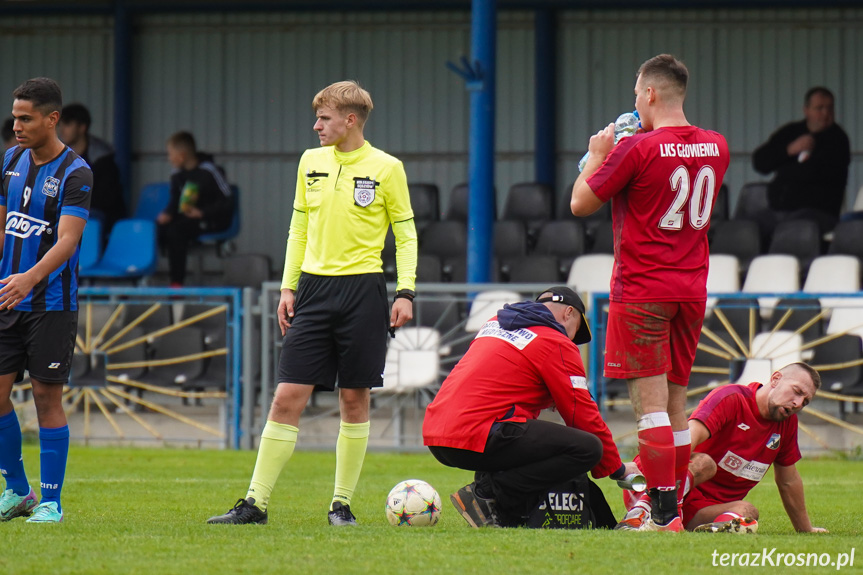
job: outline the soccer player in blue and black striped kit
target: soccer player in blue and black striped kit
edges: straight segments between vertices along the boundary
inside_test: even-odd
[[[13,92],[14,131],[18,145],[6,151],[0,176],[0,219],[5,220],[5,232],[1,237],[2,258],[0,262],[0,469],[6,484],[0,496],[0,522],[23,516],[33,523],[58,523],[64,519],[60,496],[64,479],[69,442],[69,431],[62,403],[63,386],[68,380],[77,331],[77,269],[81,236],[88,218],[92,173],[87,163],[59,140],[55,131],[62,110],[62,93],[57,83],[48,78],[35,78],[25,82]],[[41,498],[39,502],[25,475],[21,445],[21,429],[10,398],[13,383],[21,377],[25,368],[29,371],[40,430],[41,464]]]

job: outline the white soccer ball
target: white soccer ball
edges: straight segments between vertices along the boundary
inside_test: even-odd
[[[441,499],[437,491],[427,482],[416,479],[409,479],[399,483],[389,492],[386,502],[386,515],[389,522],[395,526],[431,526],[436,524],[440,518],[441,508]]]

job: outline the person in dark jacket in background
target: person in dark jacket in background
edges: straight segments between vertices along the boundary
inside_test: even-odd
[[[120,172],[115,160],[113,147],[106,141],[90,134],[91,114],[85,106],[79,103],[72,103],[63,107],[58,127],[58,135],[63,142],[88,163],[93,173],[93,188],[91,194],[90,219],[100,219],[103,224],[103,234],[106,239],[115,222],[120,219],[127,217],[127,212]]]
[[[221,171],[214,163],[211,156],[198,153],[193,135],[188,132],[183,131],[173,134],[167,141],[168,160],[175,169],[170,181],[170,200],[168,206],[158,217],[160,241],[168,253],[170,282],[172,287],[179,287],[183,285],[186,273],[186,260],[189,243],[203,234],[221,231],[230,226],[233,210],[230,187]]]
[[[769,210],[759,215],[758,219],[762,232],[762,239],[768,241],[776,224],[784,220],[807,219],[817,222],[822,233],[832,230],[838,221],[843,206],[850,162],[850,143],[846,133],[834,120],[834,95],[825,87],[813,87],[805,94],[804,119],[784,125],[753,153],[753,167],[762,174],[776,173],[768,188]]]

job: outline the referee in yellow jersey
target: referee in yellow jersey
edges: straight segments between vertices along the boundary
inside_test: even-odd
[[[399,160],[371,146],[364,138],[363,127],[374,105],[368,92],[351,80],[332,84],[316,94],[313,103],[321,148],[306,150],[300,161],[278,313],[279,322],[284,338],[279,368],[279,382],[262,435],[257,460],[248,493],[225,514],[208,519],[208,523],[248,524],[268,522],[267,507],[275,482],[294,451],[300,417],[316,384],[333,389],[338,379],[341,420],[336,450],[335,489],[327,520],[333,525],[357,525],[349,506],[362,467],[369,436],[370,388],[383,385],[388,329],[400,327],[412,319],[417,255],[417,239],[404,168]],[[396,295],[390,311],[380,255],[390,224],[396,237],[398,281]]]

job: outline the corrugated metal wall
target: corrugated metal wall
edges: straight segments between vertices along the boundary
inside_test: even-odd
[[[52,77],[61,85],[66,103],[81,101],[89,106],[93,117],[92,132],[99,134],[110,134],[113,129],[112,105],[114,88],[113,69],[113,35],[112,20],[105,17],[5,17],[0,20],[0,57],[3,63],[3,72],[0,76],[0,120],[11,115],[12,103],[11,92],[27,78],[42,76]]]
[[[470,51],[470,15],[464,12],[388,13],[146,15],[135,19],[134,120],[134,186],[168,178],[163,143],[172,132],[185,128],[195,133],[202,148],[215,153],[243,194],[244,229],[239,249],[268,253],[280,266],[293,194],[296,162],[303,149],[317,145],[310,102],[318,88],[345,77],[358,79],[371,90],[376,107],[366,131],[371,142],[403,159],[410,180],[438,183],[445,197],[455,184],[466,180],[469,100],[463,81],[444,66]],[[686,60],[692,75],[686,110],[691,122],[724,133],[734,155],[727,179],[733,194],[746,182],[763,179],[750,168],[750,153],[779,125],[802,117],[802,98],[807,87],[824,83],[837,94],[837,121],[845,127],[856,150],[849,185],[850,202],[863,182],[863,117],[857,108],[863,93],[863,9],[831,10],[569,11],[558,14],[560,56],[558,62],[558,194],[577,176],[576,163],[585,150],[589,135],[633,106],[634,72],[643,60],[659,52],[672,52]],[[0,79],[0,94],[6,94],[27,77],[46,74],[60,80],[66,99],[86,102],[94,116],[93,133],[110,137],[113,87],[112,24],[110,17],[9,17],[0,22],[0,50],[7,68]],[[500,210],[510,184],[533,179],[534,115],[534,60],[533,13],[504,11],[499,16],[496,186]]]

